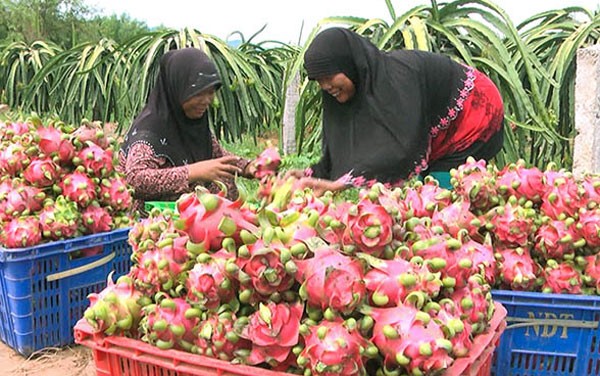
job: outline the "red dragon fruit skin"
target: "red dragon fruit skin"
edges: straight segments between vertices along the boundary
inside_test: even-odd
[[[371,340],[379,349],[380,353],[384,356],[384,366],[390,370],[400,366],[411,374],[428,374],[446,368],[452,364],[453,358],[449,355],[452,351],[452,343],[445,338],[441,327],[432,320],[428,313],[422,312],[411,306],[403,305],[392,308],[371,308],[367,313],[374,319],[375,323]]]
[[[598,250],[600,247],[600,206],[593,209],[580,209],[577,221],[575,225],[578,237],[584,239],[588,247]]]
[[[182,298],[172,298],[164,297],[156,304],[147,305],[143,309],[145,314],[140,325],[141,329],[144,334],[143,339],[147,342],[152,344],[162,349],[175,349],[191,351],[194,345],[195,339],[194,329],[199,322],[198,310],[194,308]]]
[[[535,219],[538,213],[530,206],[524,206],[520,205],[515,196],[511,196],[505,204],[493,208],[484,215],[487,221],[486,228],[494,234],[500,244],[509,247],[523,247],[528,245],[530,240],[530,234],[535,233]]]
[[[295,272],[295,267],[292,260],[286,260],[281,254],[285,252],[290,253],[289,249],[283,245],[283,243],[277,239],[273,239],[268,243],[262,239],[258,239],[255,243],[248,245],[241,246],[238,250],[238,255],[236,262],[239,267],[243,286],[242,290],[249,290],[259,295],[257,297],[254,293],[251,300],[264,300],[275,293],[281,293],[290,289],[294,282],[293,272]]]
[[[32,185],[38,187],[46,187],[51,186],[56,183],[61,172],[61,168],[49,158],[43,158],[41,159],[34,159],[25,169],[22,175],[27,182]]]
[[[183,272],[188,271],[191,267],[190,257],[186,248],[189,236],[176,233],[163,232],[154,246],[150,247],[141,253],[135,253],[133,257],[136,262],[131,269],[130,274],[136,281],[138,288],[149,294],[155,294],[160,290],[165,291],[169,291],[177,286]]]
[[[42,238],[39,221],[35,216],[21,216],[13,219],[3,225],[2,231],[0,234],[0,241],[6,248],[17,248],[30,247],[39,244]]]
[[[63,180],[58,183],[63,195],[67,198],[77,203],[82,208],[86,207],[90,202],[96,198],[96,194],[95,185],[88,175],[81,172],[75,171],[64,176]]]
[[[127,276],[121,276],[114,284],[111,271],[107,279],[107,286],[100,293],[93,293],[88,296],[90,304],[84,313],[84,317],[96,333],[101,332],[108,335],[130,335],[134,337],[137,334],[138,326],[142,316],[141,312],[143,299],[141,293],[135,289],[133,280]]]
[[[241,200],[233,201],[226,199],[224,190],[218,194],[212,194],[204,186],[197,186],[195,192],[182,195],[176,203],[180,218],[176,223],[178,229],[187,233],[192,242],[198,244],[204,244],[207,249],[216,250],[220,249],[223,239],[231,236],[237,244],[241,244],[240,233],[242,229],[254,233],[258,233],[258,229],[255,216],[248,210],[241,207],[243,202]]]
[[[112,148],[104,149],[92,142],[88,141],[85,147],[78,152],[73,160],[74,164],[83,166],[85,170],[90,176],[103,177],[107,176],[114,171],[114,161]]]
[[[392,234],[393,219],[383,206],[367,197],[359,201],[357,205],[348,208],[348,212],[344,223],[346,227],[344,232],[342,241],[344,245],[355,245],[359,251],[378,256],[384,251],[385,247],[391,245],[393,233]]]
[[[335,249],[326,247],[315,250],[314,258],[295,261],[298,268],[296,278],[302,285],[300,289],[300,296],[307,301],[310,306],[324,310],[329,307],[336,311],[343,313],[349,313],[356,309],[366,295],[363,266],[359,260],[344,255]]]
[[[208,317],[202,317],[200,322],[194,329],[194,345],[191,351],[198,354],[215,358],[226,361],[233,361],[236,357],[236,352],[243,350],[250,350],[252,344],[249,340],[241,338],[235,333],[234,324],[236,320],[235,314],[226,311],[220,314],[213,312],[208,313]]]
[[[535,244],[534,248],[537,254],[546,260],[551,259],[561,260],[570,256],[574,256],[576,249],[580,248],[585,245],[585,240],[580,239],[576,229],[575,222],[571,217],[565,220],[550,220],[539,227],[535,234]]]
[[[281,163],[281,157],[276,147],[271,146],[263,150],[255,160],[251,162],[255,168],[254,176],[258,179],[261,179],[268,176],[272,176],[276,172],[278,168]]]
[[[531,201],[535,203],[540,203],[547,189],[544,179],[544,173],[536,167],[531,167],[527,168],[524,160],[520,160],[516,162],[508,164],[499,172],[496,183],[499,191],[507,200],[510,196],[514,196],[518,199],[523,198]]]
[[[252,342],[252,348],[249,354],[242,359],[244,363],[254,365],[266,362],[273,366],[277,365],[286,361],[293,347],[298,344],[300,336],[299,332],[300,326],[300,322],[304,308],[302,304],[298,302],[294,303],[278,303],[270,302],[265,304],[259,302],[259,307],[257,311],[250,315],[248,324],[241,329],[240,336]]]
[[[82,214],[82,222],[84,227],[86,228],[88,232],[93,234],[96,233],[107,232],[112,230],[114,226],[113,220],[111,214],[107,210],[107,209],[98,205],[90,205],[86,208],[85,208]]]
[[[339,317],[331,321],[325,320],[316,325],[300,327],[304,342],[304,347],[297,360],[298,364],[305,369],[310,369],[312,375],[331,376],[360,376],[366,374],[365,363],[369,354],[377,354],[377,348],[359,333],[356,324],[353,320],[344,321]]]
[[[112,175],[101,180],[99,195],[99,201],[105,206],[109,207],[114,211],[124,211],[131,208],[133,200],[132,195],[132,191],[126,182],[124,178],[118,175]]]
[[[564,262],[558,263],[554,260],[548,260],[545,268],[543,272],[544,283],[541,291],[549,293],[582,294],[582,280],[580,271],[576,269],[572,263],[568,262]]]
[[[496,251],[496,256],[498,263],[499,278],[503,287],[518,291],[526,291],[532,289],[536,281],[539,267],[532,258],[530,253],[529,248],[522,248],[510,248],[500,249]]]
[[[200,308],[208,310],[216,310],[224,304],[229,302],[236,297],[237,281],[228,274],[226,270],[226,265],[230,259],[232,263],[235,256],[224,250],[221,250],[213,254],[204,254],[205,257],[199,256],[195,265],[188,273],[188,278],[186,279],[187,295],[188,301],[198,305]]]

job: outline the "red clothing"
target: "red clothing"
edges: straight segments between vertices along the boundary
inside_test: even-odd
[[[502,127],[504,116],[503,102],[500,94],[494,83],[485,75],[475,69],[474,87],[465,99],[462,109],[445,129],[438,127],[430,139],[430,152],[429,164],[445,156],[465,150],[476,141],[488,141],[492,135],[499,131]]]

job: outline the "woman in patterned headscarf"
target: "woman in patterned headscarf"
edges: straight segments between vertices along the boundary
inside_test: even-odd
[[[367,39],[345,28],[330,28],[318,34],[305,53],[304,63],[309,79],[316,80],[322,89],[323,113],[323,154],[320,162],[311,167],[313,176],[321,179],[305,179],[305,185],[320,191],[343,189],[348,183],[347,179],[339,179],[350,173],[359,181],[372,180],[396,184],[414,176],[445,171],[464,163],[468,156],[486,160],[494,157],[502,149],[504,113],[502,100],[497,88],[487,76],[471,67],[456,62],[440,54],[413,50],[381,51]]]
[[[221,147],[210,130],[207,111],[214,98],[216,90],[221,86],[221,80],[214,64],[206,54],[195,48],[168,51],[161,59],[159,74],[155,85],[144,108],[134,121],[127,134],[119,154],[119,166],[124,173],[128,182],[135,190],[136,205],[135,209],[142,210],[144,201],[174,201],[182,194],[190,191],[198,184],[207,185],[213,192],[219,189],[213,182],[220,181],[226,183],[230,197],[237,195],[233,181],[235,174],[250,177],[252,174],[249,161],[230,154]]]

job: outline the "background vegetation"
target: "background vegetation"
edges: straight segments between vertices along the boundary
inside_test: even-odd
[[[277,135],[281,127],[286,88],[297,73],[301,78],[301,96],[296,112],[297,143],[300,154],[312,158],[319,153],[320,121],[319,90],[315,83],[306,80],[302,68],[302,53],[318,30],[333,24],[349,27],[366,36],[384,50],[401,48],[426,50],[444,53],[473,66],[488,74],[499,87],[504,98],[507,124],[505,148],[497,160],[499,165],[521,158],[542,168],[551,161],[568,168],[572,162],[572,141],[575,135],[574,116],[574,93],[577,49],[597,44],[600,36],[600,16],[584,8],[572,7],[538,13],[516,26],[501,8],[488,0],[459,0],[441,4],[434,0],[430,4],[418,6],[402,14],[396,14],[391,2],[386,0],[391,21],[353,17],[323,19],[312,32],[304,46],[295,46],[282,43],[256,43],[252,36],[235,47],[209,34],[193,29],[174,30],[166,28],[149,29],[145,24],[125,16],[99,17],[80,0],[37,0],[15,1],[0,0],[0,100],[17,111],[56,114],[69,123],[85,118],[118,123],[118,131],[124,131],[141,108],[154,82],[160,57],[169,49],[193,46],[207,51],[216,62],[224,82],[212,109],[212,124],[218,136],[228,143],[245,145],[249,136],[255,143],[261,138]]]

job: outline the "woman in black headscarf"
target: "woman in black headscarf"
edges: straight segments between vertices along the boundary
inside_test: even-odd
[[[319,179],[304,179],[304,185],[319,191],[343,189],[348,183],[349,174],[357,181],[379,181],[396,185],[414,176],[445,171],[464,163],[468,156],[486,160],[494,157],[502,148],[504,115],[502,99],[497,88],[488,77],[473,68],[454,61],[440,54],[413,50],[381,51],[367,39],[347,29],[331,28],[323,31],[317,35],[305,53],[304,63],[309,79],[317,81],[322,89],[323,111],[323,154],[319,163],[312,167],[312,176]]]
[[[208,185],[212,191],[218,191],[217,186],[212,182],[219,181],[226,183],[230,198],[237,194],[232,180],[236,174],[249,177],[252,175],[249,161],[230,154],[221,147],[209,128],[207,111],[214,98],[216,90],[221,86],[221,80],[214,64],[204,52],[195,48],[168,51],[161,59],[159,73],[156,83],[145,106],[132,124],[121,147],[119,155],[119,166],[124,173],[128,182],[135,190],[136,205],[135,209],[142,210],[144,201],[174,201],[183,193],[191,191],[198,184]]]

